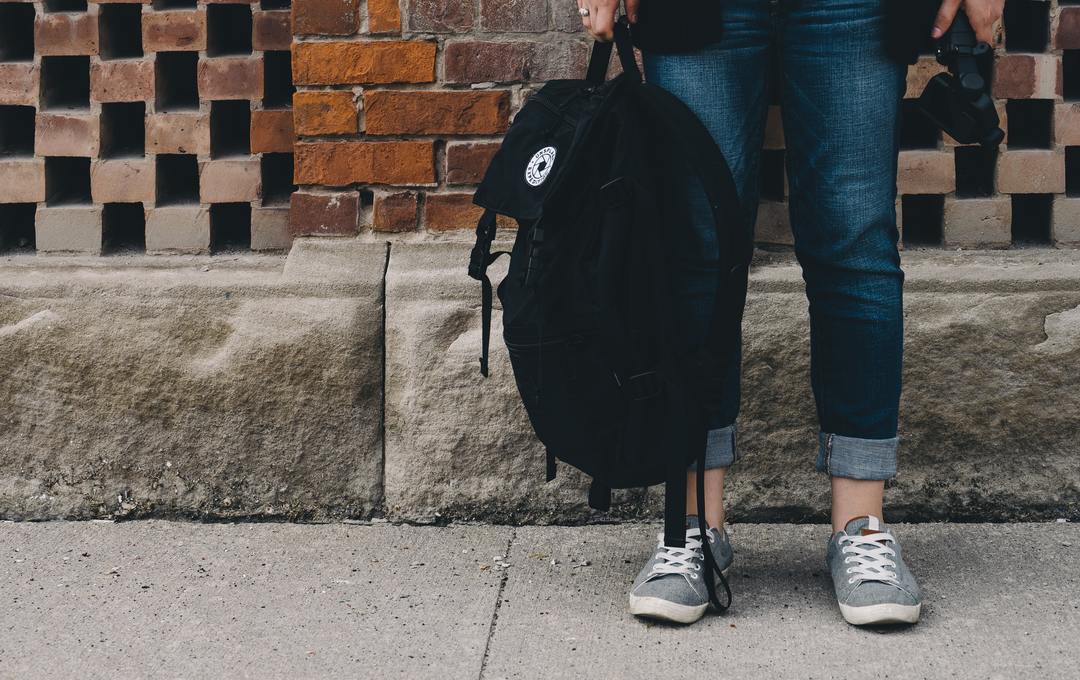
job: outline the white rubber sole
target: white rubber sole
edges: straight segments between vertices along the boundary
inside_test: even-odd
[[[876,625],[908,623],[913,624],[919,620],[921,609],[921,604],[911,605],[903,605],[891,603],[862,606],[851,606],[843,604],[839,604],[842,615],[847,622],[853,625]]]
[[[703,616],[708,606],[707,604],[696,606],[682,605],[658,598],[630,595],[630,612],[636,616],[684,624],[694,623]]]

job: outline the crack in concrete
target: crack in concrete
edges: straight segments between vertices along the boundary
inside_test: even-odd
[[[478,676],[478,680],[483,680],[484,675],[489,661],[491,642],[494,636],[503,595],[509,574],[509,570],[512,565],[508,564],[503,570],[501,576],[496,596],[495,608],[492,614],[487,637],[485,643],[480,670]],[[511,528],[511,533],[508,539],[502,560],[508,561],[510,557],[512,547],[516,538],[516,528]]]

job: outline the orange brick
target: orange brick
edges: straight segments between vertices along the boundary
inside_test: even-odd
[[[298,143],[295,148],[295,174],[297,183],[332,186],[343,186],[356,183],[393,184],[429,184],[435,182],[434,159],[434,143],[429,141],[330,141],[324,142]]]
[[[287,153],[291,152],[295,138],[293,130],[293,121],[292,112],[288,110],[259,110],[251,112],[250,131],[251,153],[271,153],[278,152]]]
[[[368,16],[368,31],[373,34],[384,33],[399,33],[401,29],[401,23],[400,8],[397,0],[368,0],[367,6]]]
[[[510,100],[508,91],[413,91],[383,90],[365,93],[366,132],[370,134],[490,134],[502,132],[508,127]]]
[[[296,132],[299,135],[351,134],[357,133],[358,125],[357,106],[352,93],[347,91],[325,91],[321,92],[297,92],[293,99],[293,110]]]
[[[413,192],[396,192],[398,193],[379,194],[375,196],[373,227],[374,231],[391,232],[401,232],[415,230],[417,225],[417,194]]]
[[[383,41],[343,42],[307,42],[295,43],[293,51],[293,69],[294,81],[298,84],[323,84],[410,83],[433,82],[435,78],[435,65],[436,43],[428,41]]]
[[[452,193],[450,194],[429,194],[425,197],[423,214],[423,225],[429,230],[440,231],[475,228],[483,209],[473,203],[471,193]]]

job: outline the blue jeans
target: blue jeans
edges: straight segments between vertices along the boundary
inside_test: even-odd
[[[884,50],[883,0],[725,0],[722,35],[717,43],[688,54],[644,54],[645,78],[675,94],[697,114],[721,148],[732,170],[740,196],[743,228],[753,230],[759,199],[759,163],[768,106],[767,83],[772,52],[782,74],[781,94],[791,226],[808,297],[811,328],[811,379],[820,429],[816,468],[831,475],[857,479],[889,480],[896,476],[898,407],[901,388],[902,348],[902,283],[895,219],[896,176],[899,130],[899,103],[904,90],[906,68],[890,60]],[[702,340],[710,318],[716,286],[716,242],[711,217],[699,191],[689,191],[689,200],[700,206],[700,227],[683,249],[680,316],[688,336]],[[722,405],[710,418],[706,468],[728,467],[739,457],[734,435],[740,397],[740,356],[735,355],[725,370]]]

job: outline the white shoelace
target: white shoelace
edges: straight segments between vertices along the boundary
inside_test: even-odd
[[[684,548],[670,547],[665,545],[663,533],[658,534],[658,541],[657,552],[655,556],[656,561],[647,580],[660,576],[671,574],[679,574],[696,580],[702,568],[701,563],[703,557],[699,528],[687,529],[686,536],[686,544]]]
[[[845,564],[855,564],[845,570],[849,575],[848,583],[852,584],[863,581],[880,581],[898,584],[898,577],[895,569],[896,563],[889,558],[896,556],[896,551],[883,542],[895,542],[894,536],[886,532],[878,532],[865,535],[842,535],[839,540]]]

